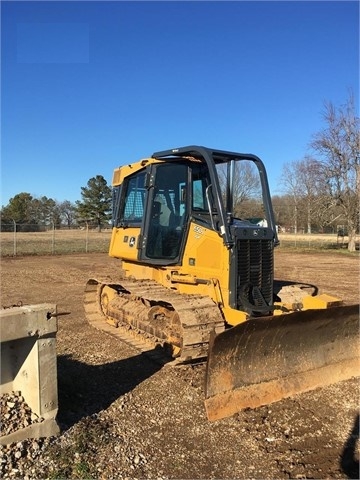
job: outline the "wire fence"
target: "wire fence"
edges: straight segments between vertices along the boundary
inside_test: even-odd
[[[104,253],[108,252],[111,234],[111,228],[100,231],[87,228],[80,229],[58,229],[53,227],[40,229],[37,225],[21,225],[21,232],[18,224],[14,224],[13,232],[0,231],[0,252],[1,256],[40,255],[49,255],[79,253],[91,253],[93,252]]]
[[[322,250],[347,248],[348,244],[348,238],[346,237],[335,234],[323,233],[325,234],[291,233],[287,233],[285,234],[279,233],[280,247],[286,248],[313,249],[320,249]]]
[[[0,231],[0,256],[7,256],[36,255],[49,255],[79,253],[108,253],[111,235],[111,229],[107,228],[100,232],[95,229],[86,228],[70,229],[64,228],[60,229],[53,227],[48,228],[44,227],[39,232],[39,225],[21,225],[21,232],[19,226],[15,224],[12,231]],[[336,234],[290,234],[279,233],[280,248],[315,249],[346,249],[348,244],[348,237]],[[359,235],[357,241],[357,248],[359,248]],[[38,231],[31,231],[33,228]]]
[[[340,233],[326,234],[315,234],[283,233],[279,233],[278,235],[280,242],[280,248],[284,248],[311,249],[332,250],[347,249],[349,240],[347,234]],[[359,249],[359,244],[360,236],[357,234],[356,243],[357,249]]]

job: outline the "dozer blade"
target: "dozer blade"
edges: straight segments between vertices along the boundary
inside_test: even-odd
[[[217,336],[213,335],[210,341],[205,382],[205,403],[208,419],[212,421],[227,417],[246,408],[255,408],[262,405],[266,405],[294,395],[356,376],[360,375],[359,340],[359,305],[352,305],[319,310],[310,310],[277,316],[252,319],[223,332]]]

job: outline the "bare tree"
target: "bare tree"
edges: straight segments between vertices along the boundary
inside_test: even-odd
[[[294,233],[297,233],[298,227],[298,207],[303,195],[303,190],[300,179],[298,173],[298,161],[294,161],[284,164],[282,175],[280,181],[284,188],[285,193],[291,198],[292,206],[293,208],[292,221],[294,228]]]
[[[327,220],[322,216],[325,212],[329,213],[328,207],[329,203],[326,192],[327,185],[321,163],[317,160],[309,156],[305,156],[303,159],[290,162],[284,165],[281,182],[287,195],[292,198],[293,208],[294,226],[295,234],[301,222],[308,234],[312,234],[312,226],[321,224],[323,225],[327,224]]]
[[[337,108],[330,102],[325,103],[325,108],[323,115],[326,125],[323,130],[315,134],[310,145],[320,157],[324,174],[327,180],[328,188],[334,204],[341,208],[347,227],[349,239],[348,250],[353,252],[356,248],[356,234],[359,228],[360,166],[360,119],[356,116],[354,96],[350,94],[346,104]]]
[[[64,221],[69,229],[73,226],[76,219],[76,205],[67,200],[65,200],[59,204],[59,208],[61,216]]]
[[[244,160],[235,163],[235,168],[233,186],[233,213],[240,218],[263,215],[261,196],[261,187],[259,174],[255,166],[251,161]],[[221,188],[225,200],[226,192],[227,165],[217,165],[218,174]]]
[[[287,195],[278,196],[280,195],[273,195],[272,198],[272,203],[276,221],[277,225],[281,228],[285,229],[292,225],[293,225],[293,213],[294,213],[292,197]]]
[[[326,190],[326,180],[323,174],[323,170],[319,161],[311,157],[307,156],[298,163],[299,181],[303,188],[303,201],[305,208],[306,221],[307,229],[307,233],[312,233],[312,224],[314,221],[315,217],[319,217],[318,212],[323,210],[323,206],[327,199],[324,193]]]

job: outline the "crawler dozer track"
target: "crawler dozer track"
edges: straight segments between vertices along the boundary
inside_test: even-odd
[[[170,290],[152,280],[134,281],[130,279],[121,279],[121,283],[111,283],[90,278],[86,286],[85,293],[85,310],[87,318],[90,324],[97,328],[109,331],[109,325],[116,328],[119,337],[139,350],[143,351],[156,350],[158,346],[160,351],[170,359],[175,359],[177,363],[185,363],[196,360],[202,360],[207,357],[210,332],[221,333],[225,328],[225,323],[219,310],[211,299],[197,295],[181,295],[175,291]]]

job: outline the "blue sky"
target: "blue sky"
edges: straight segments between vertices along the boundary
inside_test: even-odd
[[[194,144],[260,155],[267,167],[272,194],[281,193],[279,182],[284,164],[302,158],[309,153],[308,145],[313,134],[324,128],[322,113],[325,100],[337,105],[343,105],[352,89],[358,104],[359,81],[359,3],[343,1],[263,1],[218,1],[102,2],[2,1],[1,110],[1,206],[18,193],[27,192],[35,196],[47,196],[59,201],[81,199],[81,189],[91,177],[102,174],[110,185],[114,167],[148,157],[155,151]]]

